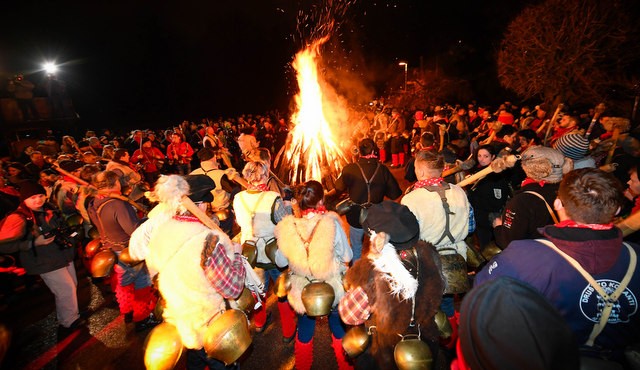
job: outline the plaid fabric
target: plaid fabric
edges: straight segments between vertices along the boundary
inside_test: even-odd
[[[225,298],[235,298],[239,296],[244,287],[245,275],[246,271],[242,262],[242,256],[236,253],[234,261],[229,259],[225,252],[223,245],[218,243],[206,260],[204,269],[205,275],[211,284],[216,290],[220,294]]]
[[[358,287],[351,291],[347,292],[341,300],[338,309],[342,320],[345,324],[352,325],[359,325],[365,322],[365,320],[369,318],[370,314],[370,307],[368,297],[365,291],[360,287]]]
[[[470,233],[474,232],[476,228],[476,224],[474,212],[473,208],[470,204],[469,207],[469,230],[468,228],[469,233]]]

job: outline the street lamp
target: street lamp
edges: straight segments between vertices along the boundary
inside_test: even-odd
[[[408,63],[406,62],[399,62],[398,65],[400,66],[404,66],[404,90],[406,93],[407,87],[407,79],[408,67]]]
[[[43,64],[43,68],[45,72],[49,75],[52,75],[56,73],[57,69],[57,65],[53,62],[46,62]]]

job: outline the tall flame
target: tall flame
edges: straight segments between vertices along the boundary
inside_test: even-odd
[[[319,79],[317,61],[319,54],[319,47],[328,40],[328,36],[315,42],[303,50],[297,53],[293,63],[300,91],[295,97],[296,110],[293,114],[291,119],[294,126],[291,132],[291,140],[285,150],[285,157],[284,164],[289,166],[291,183],[296,183],[312,180],[322,181],[323,177],[337,175],[347,160],[337,143],[338,128],[341,112],[340,104],[328,101],[327,94],[323,94],[322,86],[329,87]]]

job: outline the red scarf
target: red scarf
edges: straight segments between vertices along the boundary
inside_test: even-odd
[[[595,230],[609,230],[613,228],[614,227],[613,223],[603,224],[578,224],[576,221],[572,220],[564,220],[554,225],[557,227],[582,228],[585,228]]]
[[[439,178],[431,178],[423,180],[418,181],[414,184],[414,188],[422,188],[424,187],[438,185],[444,181],[445,180],[441,177],[437,177]]]
[[[261,192],[268,191],[269,189],[267,184],[257,184],[259,185],[250,184],[250,190],[256,190]]]
[[[325,206],[323,205],[321,206],[316,207],[318,208],[311,208],[301,211],[301,216],[304,216],[310,214],[322,214],[326,213],[327,210]]]
[[[523,187],[526,185],[530,184],[537,183],[542,187],[546,184],[546,181],[544,180],[537,181],[533,179],[529,178],[527,178],[521,183],[521,187]]]
[[[359,158],[367,159],[371,159],[376,158],[378,157],[374,154],[376,153],[372,153],[368,155],[364,155]]]
[[[195,222],[202,223],[197,217],[189,215],[177,215],[173,216],[173,219],[184,222]]]

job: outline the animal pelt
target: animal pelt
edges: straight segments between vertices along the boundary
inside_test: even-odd
[[[325,281],[333,287],[335,294],[333,306],[337,305],[344,294],[344,289],[342,283],[342,276],[343,266],[334,253],[335,235],[339,220],[337,214],[329,212],[323,215],[319,215],[310,219],[288,216],[281,220],[274,231],[280,251],[289,260],[289,269],[293,273],[290,278],[291,288],[288,294],[289,301],[293,309],[300,314],[306,313],[301,298],[302,289],[314,279]],[[316,223],[318,223],[317,227],[309,244],[308,251],[304,248],[304,239],[310,238]]]
[[[364,369],[378,368],[383,369],[397,369],[393,354],[395,345],[402,339],[399,335],[416,334],[418,329],[409,327],[411,319],[412,304],[411,300],[402,301],[391,294],[389,285],[374,268],[372,261],[368,258],[361,258],[347,272],[345,279],[345,286],[350,290],[358,286],[362,287],[368,296],[372,314],[365,324],[367,328],[375,326],[371,339],[371,345],[368,350],[356,359],[356,367]],[[428,343],[435,357],[438,351],[438,340],[439,334],[434,318],[440,304],[444,285],[441,274],[441,266],[439,257],[433,245],[420,241],[415,246],[418,256],[419,265],[418,280],[419,285],[416,294],[415,320],[420,326],[422,340]]]

